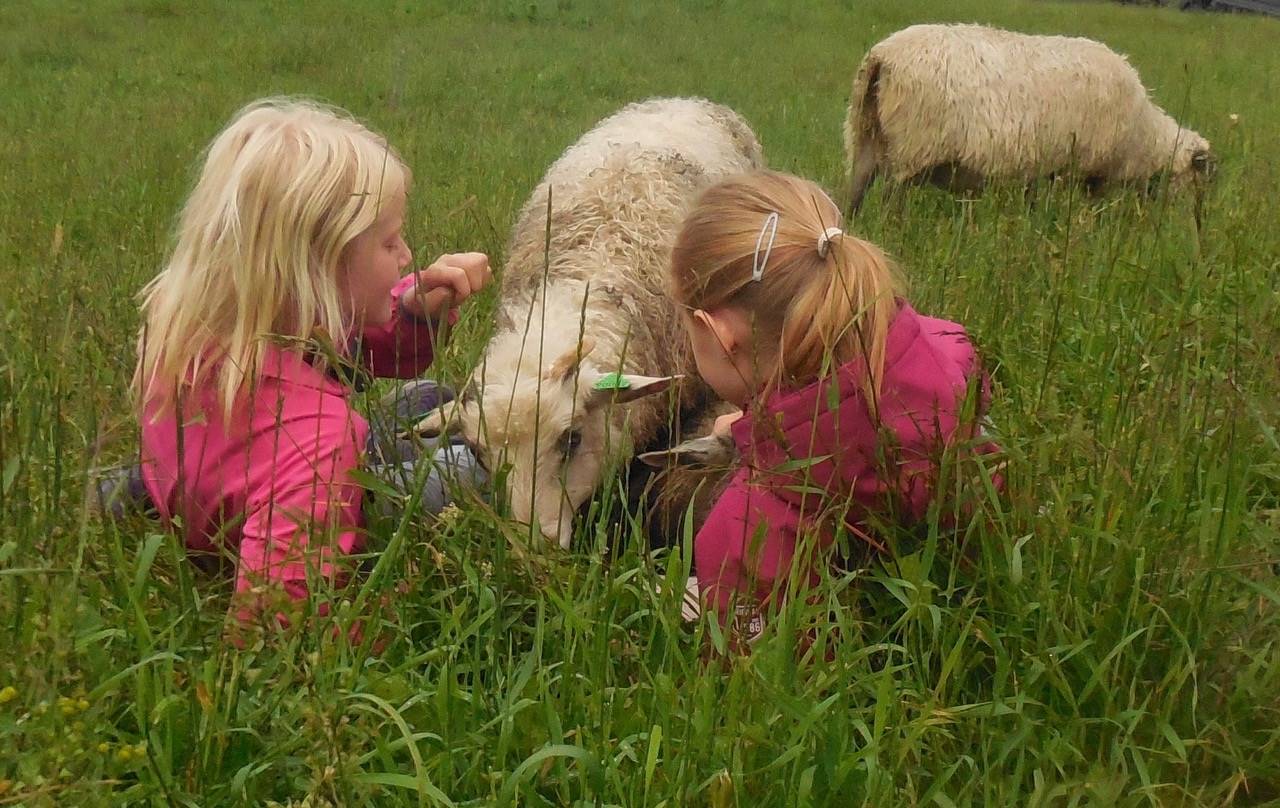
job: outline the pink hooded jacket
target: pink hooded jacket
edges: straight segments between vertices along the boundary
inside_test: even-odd
[[[182,426],[173,411],[156,418],[149,407],[141,423],[143,480],[164,521],[179,525],[191,554],[219,554],[236,559],[236,593],[266,582],[277,582],[294,599],[306,597],[308,573],[333,580],[335,553],[348,554],[362,550],[362,491],[350,474],[361,461],[369,429],[367,421],[352,408],[349,386],[309,364],[302,352],[269,346],[259,376],[248,384],[249,396],[236,404],[230,421],[224,421],[216,391],[208,386],[192,390],[185,399]],[[364,365],[376,375],[410,379],[425,369],[433,358],[432,337],[438,325],[401,312],[398,299],[415,281],[410,274],[393,287],[395,315],[389,324],[365,329],[359,344]]]
[[[764,605],[777,593],[784,595],[800,536],[816,527],[823,543],[829,542],[831,509],[836,508],[853,531],[866,532],[862,525],[868,513],[891,511],[910,523],[925,516],[931,498],[939,453],[946,444],[971,438],[977,425],[962,430],[961,409],[967,395],[976,384],[980,417],[988,394],[985,377],[962,325],[920,315],[904,302],[889,327],[879,403],[879,425],[871,417],[859,380],[864,373],[861,360],[839,367],[832,382],[820,381],[801,389],[779,393],[732,425],[733,436],[744,464],[734,475],[695,538],[695,570],[704,601],[724,619],[733,611],[752,622],[741,626],[749,635],[757,633]],[[816,583],[815,558],[801,560],[803,579]]]

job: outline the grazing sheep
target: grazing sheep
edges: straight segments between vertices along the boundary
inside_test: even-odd
[[[598,124],[554,163],[521,211],[512,234],[501,288],[496,330],[461,400],[418,425],[425,435],[456,428],[489,467],[510,464],[506,493],[514,516],[568,547],[575,512],[598,489],[608,472],[628,462],[636,448],[650,448],[674,418],[703,406],[709,394],[698,379],[677,308],[664,291],[669,249],[686,210],[703,188],[725,177],[763,166],[760,146],[748,125],[732,110],[701,99],[656,99],[630,105]],[[671,398],[654,395],[674,385]]]
[[[883,168],[896,181],[927,180],[961,189],[977,189],[986,177],[1028,181],[1073,167],[1095,187],[1107,181],[1145,181],[1167,169],[1175,182],[1210,172],[1211,160],[1208,141],[1178,124],[1150,100],[1137,73],[1124,57],[1098,42],[1082,38],[1025,35],[976,25],[915,25],[892,34],[871,48],[855,76],[844,131],[848,176],[848,210],[856,211],[874,175]]]

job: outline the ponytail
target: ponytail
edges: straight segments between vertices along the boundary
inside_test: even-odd
[[[897,279],[893,264],[878,247],[861,239],[841,233],[831,234],[829,227],[824,237],[819,237],[819,271],[825,275],[803,286],[794,297],[786,311],[779,341],[778,368],[783,384],[801,384],[832,372],[837,367],[859,357],[864,359],[862,386],[870,406],[874,407],[879,395],[888,327],[897,309]],[[821,249],[826,240],[827,250]]]

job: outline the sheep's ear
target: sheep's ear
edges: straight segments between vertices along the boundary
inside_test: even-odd
[[[455,434],[461,430],[461,410],[457,399],[446,403],[422,419],[413,427],[412,432],[424,437],[435,437]]]
[[[628,374],[610,373],[601,375],[592,380],[590,395],[587,401],[587,408],[590,409],[610,402],[617,403],[626,403],[647,396],[666,391],[672,383],[682,378],[682,375],[653,377]]]
[[[589,337],[584,336],[579,344],[572,347],[562,355],[556,359],[543,375],[544,380],[552,382],[568,382],[575,376],[583,358],[589,355],[594,348],[595,342]]]
[[[736,446],[731,438],[724,436],[708,435],[687,440],[667,449],[642,453],[637,457],[644,463],[654,468],[679,467],[721,467],[731,465],[736,458]]]

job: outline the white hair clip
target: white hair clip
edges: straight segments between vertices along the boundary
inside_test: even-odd
[[[817,240],[817,251],[821,259],[827,256],[829,246],[831,241],[838,236],[842,236],[843,232],[840,228],[834,227],[827,227]]]
[[[766,218],[758,237],[753,258],[752,281],[760,281],[761,279],[775,240],[778,226],[779,215],[776,211],[770,213]],[[762,257],[760,252],[767,231],[769,235],[768,241]]]

